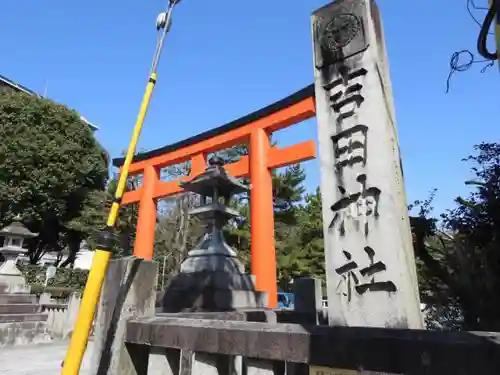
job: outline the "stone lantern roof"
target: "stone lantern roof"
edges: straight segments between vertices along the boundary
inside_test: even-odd
[[[12,237],[33,238],[39,235],[37,233],[33,233],[23,225],[21,221],[20,222],[21,218],[18,214],[15,218],[13,222],[4,228],[0,229],[0,236]]]
[[[239,182],[238,180],[227,173],[223,166],[225,162],[219,157],[213,157],[208,161],[209,167],[201,174],[189,181],[179,183],[184,190],[193,192],[199,194],[203,197],[212,197],[214,193],[214,190],[217,190],[217,195],[223,197],[229,198],[230,196],[248,191],[249,187]]]

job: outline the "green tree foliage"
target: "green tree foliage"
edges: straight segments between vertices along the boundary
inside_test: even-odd
[[[305,202],[302,206],[299,214],[300,232],[300,247],[307,262],[307,269],[309,275],[325,280],[324,240],[323,231],[322,208],[321,194],[319,186],[314,193],[305,195]]]
[[[297,204],[302,200],[305,189],[303,185],[306,176],[304,169],[298,164],[286,168],[284,172],[279,172],[273,171],[273,196],[275,216],[275,222],[285,225],[293,225],[297,223],[297,211],[296,213]]]
[[[95,139],[90,128],[82,121],[77,113],[49,100],[19,93],[1,92],[0,97],[0,187],[0,224],[7,225],[18,213],[22,216],[24,223],[33,231],[39,233],[38,238],[29,244],[29,254],[32,263],[36,263],[46,251],[60,251],[67,245],[74,254],[82,239],[88,236],[93,220],[99,216],[98,208],[102,203],[102,197],[99,193],[104,190],[108,174],[107,167],[108,159],[104,150]]]
[[[462,329],[496,331],[500,330],[500,297],[498,293],[500,286],[500,204],[500,143],[483,143],[475,147],[476,154],[470,156],[464,160],[473,163],[472,170],[476,178],[465,183],[473,187],[473,191],[467,198],[457,197],[455,208],[442,215],[442,228],[437,229],[436,220],[429,217],[429,209],[423,208],[420,213],[419,225],[415,225],[415,251],[422,264],[421,272],[422,288],[432,302],[448,315],[454,316],[456,320],[460,320],[459,325]]]
[[[66,245],[68,250],[66,259],[58,265],[60,267],[73,266],[82,242],[84,239],[90,249],[96,249],[99,232],[105,226],[114,198],[118,181],[118,176],[116,173],[108,182],[105,191],[96,190],[91,192],[86,199],[84,207],[79,216],[71,220],[66,226],[69,229],[63,235],[63,241]],[[132,254],[135,240],[136,229],[138,214],[138,207],[135,203],[130,205],[121,205],[114,232],[114,239],[112,243],[112,249],[113,257],[127,256]],[[126,191],[135,190],[139,184],[139,179],[135,176],[130,176],[127,183]]]
[[[291,286],[290,282],[296,277],[301,275],[308,274],[307,265],[305,261],[305,253],[301,247],[300,238],[302,229],[299,222],[300,203],[302,200],[305,189],[303,185],[306,176],[303,168],[298,164],[286,168],[283,172],[277,171],[273,171],[273,197],[275,228],[275,242],[278,270],[278,281],[282,290],[289,290]]]
[[[104,217],[103,208],[106,197],[105,191],[95,190],[90,192],[84,200],[83,207],[78,216],[74,217],[65,224],[65,229],[61,236],[63,245],[67,246],[67,258],[58,265],[61,267],[72,266],[76,259],[77,254],[80,249],[82,241],[86,241],[89,246],[93,248],[94,243],[93,239],[99,228],[104,222]]]

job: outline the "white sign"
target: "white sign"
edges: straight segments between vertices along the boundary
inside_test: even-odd
[[[55,277],[57,270],[57,268],[56,267],[52,265],[53,266],[49,266],[46,271],[45,286],[46,287],[48,283],[49,280]]]
[[[357,375],[361,374],[360,372],[353,370],[340,369],[336,369],[324,367],[314,366],[310,366],[309,369],[309,375]]]

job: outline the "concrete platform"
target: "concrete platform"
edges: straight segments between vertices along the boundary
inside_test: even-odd
[[[61,369],[61,364],[66,354],[68,342],[58,342],[54,343],[25,346],[4,348],[0,349],[0,375],[56,375],[60,373]],[[80,373],[80,375],[89,375],[90,360],[92,352],[92,342],[89,342]]]

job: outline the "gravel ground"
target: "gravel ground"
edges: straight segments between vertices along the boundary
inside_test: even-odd
[[[56,342],[56,343],[0,348],[0,375],[58,375],[61,370],[61,363],[65,356],[68,342]],[[92,343],[89,342],[80,373],[80,375],[88,375],[89,371],[90,359],[92,351]]]

